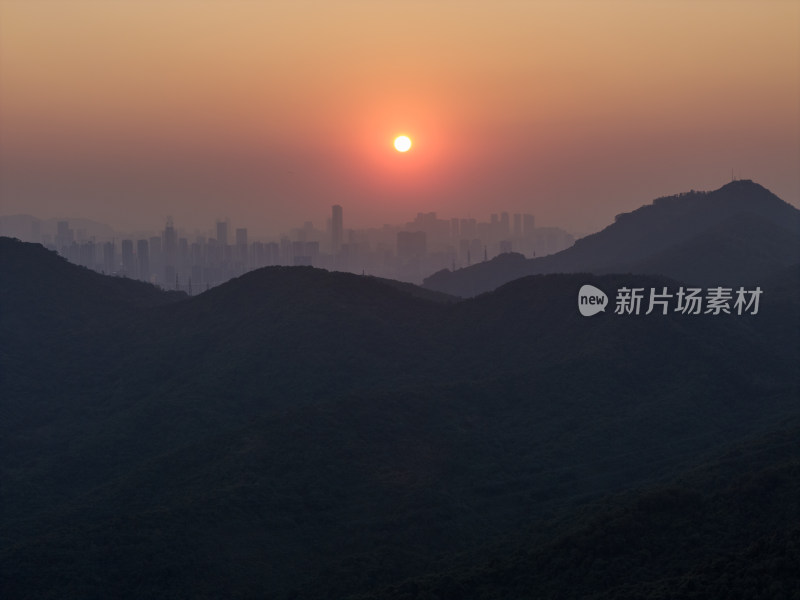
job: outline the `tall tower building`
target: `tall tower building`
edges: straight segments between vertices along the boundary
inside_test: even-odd
[[[403,259],[422,258],[426,255],[427,245],[427,237],[425,232],[421,231],[412,232],[404,231],[400,231],[396,233],[397,247],[397,257]]]
[[[247,228],[238,228],[235,230],[236,252],[236,260],[242,264],[247,270],[248,266],[248,233]]]
[[[216,226],[216,237],[218,244],[224,247],[228,244],[228,225],[227,221],[217,221]]]
[[[123,272],[126,277],[135,278],[136,272],[133,245],[133,240],[129,239],[125,239],[121,241],[122,262]]]
[[[501,236],[507,237],[510,233],[510,217],[508,212],[502,212],[500,215],[500,224]]]
[[[331,235],[331,249],[334,254],[338,253],[341,249],[343,238],[343,213],[341,205],[334,205],[332,208]]]
[[[145,281],[150,281],[150,271],[149,248],[148,239],[141,239],[137,241],[138,278]]]
[[[177,260],[178,240],[176,231],[173,224],[172,218],[169,217],[163,235],[163,250],[165,266],[174,267],[177,265]]]
[[[529,214],[525,213],[527,214],[523,214],[523,230],[525,237],[530,238],[534,235],[535,225],[535,219],[534,215]]]
[[[58,221],[57,226],[56,243],[57,249],[60,253],[65,254],[67,248],[71,245],[74,240],[74,233],[72,229],[70,229],[68,221]]]
[[[522,237],[523,228],[523,224],[522,215],[519,213],[515,213],[513,216],[513,236],[517,238]]]

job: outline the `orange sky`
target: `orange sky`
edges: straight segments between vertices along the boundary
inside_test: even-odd
[[[256,232],[292,227],[310,219],[321,228],[332,203],[344,206],[347,226],[409,221],[420,210],[482,218],[503,210],[535,213],[539,222],[583,233],[604,227],[618,214],[663,195],[694,189],[715,189],[735,175],[756,180],[796,206],[800,197],[800,5],[794,1],[457,2],[415,1],[88,1],[0,0],[0,214],[26,213],[41,217],[81,216],[104,221],[121,230],[146,225],[158,228],[170,214],[178,225],[206,229],[220,216]],[[415,141],[409,154],[394,152],[391,139],[403,132]]]

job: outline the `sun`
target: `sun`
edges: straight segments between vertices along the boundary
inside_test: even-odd
[[[394,146],[396,150],[400,152],[404,152],[408,151],[411,147],[412,143],[409,137],[402,135],[404,136],[398,136],[394,141]]]

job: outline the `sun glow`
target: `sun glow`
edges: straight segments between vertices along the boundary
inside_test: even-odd
[[[412,144],[410,138],[406,136],[398,136],[394,141],[394,146],[397,151],[401,152],[405,152],[409,150]]]

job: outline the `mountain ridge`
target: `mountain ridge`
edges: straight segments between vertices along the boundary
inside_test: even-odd
[[[463,297],[468,297],[490,290],[507,281],[524,275],[569,272],[660,274],[694,284],[709,285],[731,284],[742,285],[750,283],[750,277],[800,262],[800,211],[751,180],[736,180],[710,192],[691,192],[660,198],[631,212],[617,215],[614,222],[601,231],[577,240],[573,246],[555,254],[544,257],[526,259],[520,255],[501,255],[490,261],[455,271],[443,270],[425,279],[423,287]],[[736,239],[746,244],[737,249],[741,255],[754,254],[744,275],[734,282],[730,272],[719,273],[722,265],[731,266],[724,249],[704,242],[709,235],[725,240],[730,247]],[[759,236],[743,235],[742,221],[754,220],[758,223]],[[761,253],[764,246],[772,250],[767,254]]]
[[[2,583],[4,597],[253,597],[341,598],[369,593],[427,573],[445,572],[453,551],[483,552],[485,544],[523,527],[542,528],[562,540],[559,521],[588,510],[603,496],[673,478],[744,439],[765,435],[796,415],[798,348],[792,348],[791,322],[798,315],[797,267],[789,267],[763,281],[764,294],[759,315],[615,315],[612,310],[587,318],[577,313],[577,291],[588,282],[613,295],[622,285],[656,289],[682,285],[662,276],[575,273],[528,276],[468,300],[445,302],[368,277],[300,267],[270,268],[253,272],[191,298],[157,294],[142,305],[115,302],[117,278],[96,278],[40,248],[1,239],[31,260],[0,261],[4,284],[0,311],[25,328],[0,328],[4,342],[26,335],[42,342],[31,346],[3,342],[0,362],[4,393],[0,403],[0,565],[15,575]],[[568,561],[569,544],[559,545],[553,560]],[[59,328],[37,316],[52,312]]]

